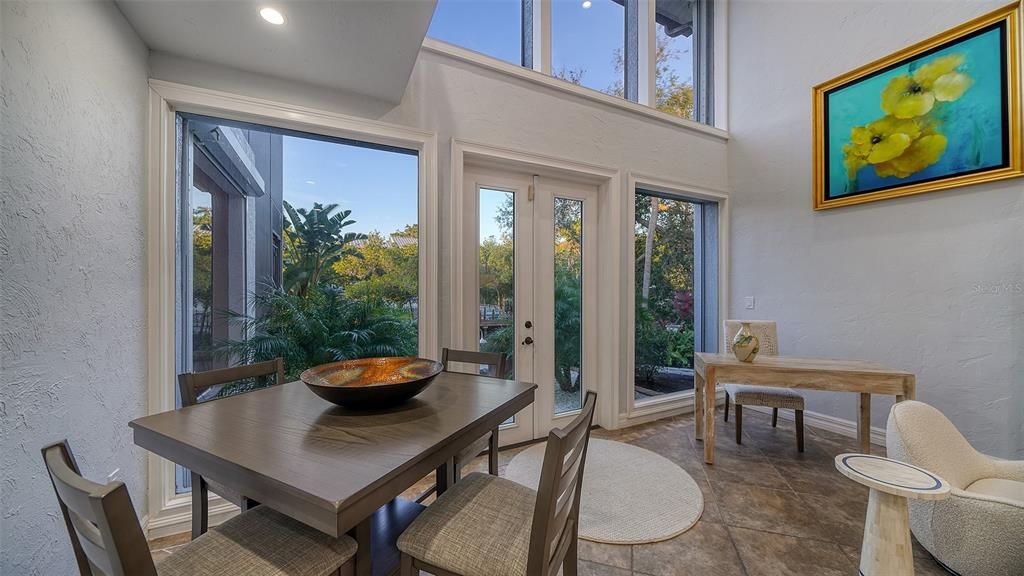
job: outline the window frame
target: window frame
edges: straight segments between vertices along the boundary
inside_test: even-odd
[[[552,51],[551,0],[522,0],[521,46],[522,64],[518,66],[497,58],[429,36],[423,41],[426,48],[497,68],[496,64],[539,72],[560,84],[572,87],[572,91],[600,95],[621,103],[630,102],[643,106],[660,116],[702,126],[721,128],[726,127],[724,94],[726,77],[725,68],[726,0],[698,0],[695,10],[693,51],[694,119],[688,119],[656,110],[656,64],[654,56],[657,42],[656,0],[620,0],[625,12],[623,36],[624,72],[624,97],[619,98],[585,86],[573,84],[552,76]]]
[[[439,358],[438,297],[438,232],[437,135],[431,132],[297,106],[157,80],[150,80],[147,179],[147,351],[148,414],[174,410],[176,389],[175,352],[178,338],[175,328],[177,317],[175,294],[177,281],[176,268],[179,246],[176,235],[178,179],[176,118],[178,112],[270,126],[290,130],[413,150],[418,154],[418,218],[420,233],[419,302],[433,304],[419,310],[419,356]],[[150,539],[185,531],[191,516],[191,494],[175,494],[174,463],[151,454],[148,458],[147,531]],[[238,508],[214,495],[210,501],[210,523],[216,523],[236,513]]]
[[[628,177],[623,212],[623,245],[633,247],[635,240],[635,197],[637,193],[652,194],[658,197],[695,203],[701,206],[700,214],[695,213],[694,229],[696,254],[694,259],[695,289],[695,348],[699,351],[718,351],[720,320],[727,316],[728,280],[728,239],[729,205],[727,192],[657,178],[631,172]],[[624,359],[623,381],[627,383],[625,394],[626,420],[658,414],[671,407],[693,407],[694,391],[690,390],[666,394],[638,402],[635,398],[635,305],[637,296],[635,288],[636,254],[631,248],[624,253],[622,289],[624,297],[623,316],[625,323],[622,354]],[[712,274],[717,285],[709,289],[707,280]],[[705,314],[709,305],[714,314]]]

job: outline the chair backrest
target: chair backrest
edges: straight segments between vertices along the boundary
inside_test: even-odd
[[[89,481],[82,477],[68,443],[64,440],[42,448],[42,456],[54,487],[69,534],[80,573],[84,576],[99,574],[110,576],[122,576],[126,575],[153,576],[157,574],[151,554],[126,488],[122,482],[114,482],[104,485]]]
[[[274,382],[270,385],[279,385],[284,383],[284,371],[282,358],[277,358],[273,360],[230,368],[220,369],[197,373],[185,373],[178,376],[179,391],[183,408],[197,404],[203,392],[214,386],[223,385],[244,380],[270,376],[274,375]]]
[[[722,353],[731,353],[733,340],[740,329],[742,323],[749,323],[752,334],[759,340],[759,355],[778,356],[778,343],[776,322],[759,320],[754,321],[736,320],[729,319],[723,321],[723,344]]]
[[[552,576],[558,573],[567,552],[578,532],[579,503],[582,486],[586,455],[597,396],[595,392],[588,392],[581,413],[565,428],[552,430],[548,435],[537,498],[534,511],[527,569],[527,575]]]
[[[953,487],[963,489],[979,479],[993,475],[991,461],[984,455],[975,450],[956,428],[939,410],[925,403],[916,401],[903,401],[893,405],[887,422],[886,443],[888,456],[928,470],[940,476]]]
[[[505,354],[497,352],[485,352],[471,351],[443,348],[441,361],[445,371],[450,371],[449,367],[451,362],[472,364],[480,366],[487,366],[486,376],[497,378],[505,378],[507,374],[507,359]]]

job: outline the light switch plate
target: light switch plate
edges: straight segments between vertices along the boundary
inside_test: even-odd
[[[747,296],[744,300],[745,300],[745,308],[749,310],[751,310],[755,309],[755,297],[751,296]]]

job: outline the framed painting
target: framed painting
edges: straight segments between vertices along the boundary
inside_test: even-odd
[[[819,210],[1009,178],[1024,175],[1024,154],[1022,148],[1020,28],[1021,10],[1019,1],[813,88],[814,210]]]

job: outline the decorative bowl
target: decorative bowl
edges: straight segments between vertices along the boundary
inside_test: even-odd
[[[443,364],[429,359],[410,357],[382,357],[342,361],[321,365],[302,372],[300,378],[310,390],[325,400],[343,407],[357,409],[374,409],[394,406],[412,398],[426,388],[443,369]]]

